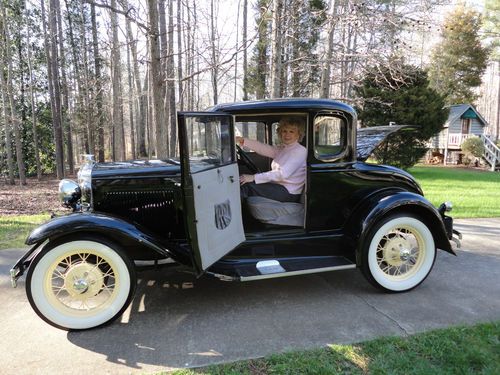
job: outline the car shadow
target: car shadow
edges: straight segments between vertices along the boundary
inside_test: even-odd
[[[324,309],[332,309],[333,314],[349,315],[345,305],[339,304],[328,307],[332,300],[345,300],[346,294],[353,298],[353,294],[369,289],[373,293],[379,293],[369,287],[356,270],[338,272],[325,278],[318,275],[303,276],[246,283],[229,283],[206,277],[196,279],[189,275],[150,271],[141,273],[134,300],[122,317],[108,326],[88,331],[74,331],[67,334],[68,340],[75,345],[105,355],[108,361],[139,369],[145,364],[174,368],[197,366],[231,360],[248,357],[248,345],[252,346],[252,353],[263,356],[269,352],[269,344],[277,352],[292,348],[297,326],[303,326],[302,330],[314,329],[318,311],[314,306],[320,306]],[[290,335],[294,337],[289,343],[286,337]],[[246,342],[238,349],[241,341]]]

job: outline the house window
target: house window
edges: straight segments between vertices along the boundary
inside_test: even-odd
[[[470,126],[471,120],[470,118],[463,118],[462,121],[462,129],[461,133],[464,134],[469,134],[470,130]]]

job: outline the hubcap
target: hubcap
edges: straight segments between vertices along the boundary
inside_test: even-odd
[[[400,278],[407,277],[415,272],[418,268],[421,262],[422,240],[416,232],[409,228],[395,228],[383,236],[378,245],[377,250],[377,262],[381,270],[388,276]]]
[[[67,256],[55,263],[51,273],[50,284],[50,288],[53,301],[75,311],[89,311],[103,306],[114,298],[116,285],[115,274],[112,266],[103,258],[97,255],[88,253],[78,253]]]
[[[82,262],[71,267],[64,273],[64,286],[72,297],[84,296],[88,298],[88,297],[97,295],[104,285],[103,281],[103,272],[95,265],[86,262]]]

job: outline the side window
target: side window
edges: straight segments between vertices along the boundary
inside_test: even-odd
[[[242,136],[246,138],[259,141],[263,143],[267,143],[266,136],[266,126],[264,122],[243,122],[235,122],[235,134],[238,136]],[[254,152],[249,150],[245,150],[249,152]]]
[[[344,150],[346,142],[346,123],[345,119],[331,115],[320,115],[315,118],[314,123],[314,145],[315,157],[320,160],[332,160]]]
[[[186,117],[185,123],[187,132],[189,139],[188,143],[190,171],[195,172],[230,163],[233,161],[231,150],[230,123],[223,117],[212,116],[214,117]]]

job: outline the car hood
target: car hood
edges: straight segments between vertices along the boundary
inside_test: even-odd
[[[138,160],[118,162],[94,163],[91,167],[92,178],[101,178],[112,177],[112,178],[141,176],[172,175],[176,175],[180,174],[180,161],[173,159],[169,159],[167,160]]]
[[[388,126],[376,126],[357,129],[357,160],[361,161],[365,161],[372,153],[388,136],[397,132],[403,129],[407,129],[414,128],[414,126],[408,125],[392,125]]]

